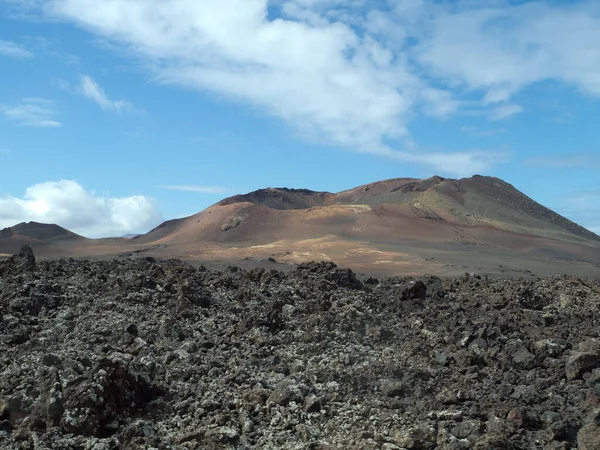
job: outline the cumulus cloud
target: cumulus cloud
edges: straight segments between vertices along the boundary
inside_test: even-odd
[[[411,138],[406,126],[414,110],[436,117],[448,117],[460,106],[450,92],[433,85],[416,75],[404,57],[398,57],[382,42],[369,35],[361,36],[354,26],[362,26],[352,19],[355,7],[366,2],[312,1],[283,2],[281,9],[285,17],[270,19],[266,0],[153,1],[137,2],[108,0],[100,10],[95,2],[84,0],[53,0],[39,3],[47,14],[74,22],[116,45],[123,51],[144,61],[156,80],[219,94],[256,107],[287,122],[303,139],[375,154],[384,154],[398,160],[440,166],[434,160],[438,155],[408,148],[406,140]],[[444,154],[444,160],[452,158],[452,153]],[[455,157],[464,163],[464,154]]]
[[[132,104],[125,100],[110,100],[106,95],[104,91],[94,79],[86,75],[81,76],[79,90],[83,96],[99,104],[102,109],[107,110],[111,110],[116,112],[129,111],[134,111],[135,109]]]
[[[202,193],[211,194],[225,194],[231,192],[229,189],[223,187],[215,186],[208,186],[186,185],[161,185],[160,188],[171,190],[185,191]]]
[[[144,1],[106,0],[99,9],[95,0],[33,0],[45,14],[77,24],[143,61],[157,80],[224,95],[258,108],[289,123],[303,138],[435,167],[455,167],[466,162],[465,171],[486,168],[502,157],[489,150],[485,159],[478,153],[429,152],[411,143],[409,128],[411,118],[418,114],[444,118],[459,112],[466,105],[481,107],[493,121],[521,112],[521,107],[509,102],[517,92],[544,80],[560,81],[592,95],[600,95],[600,8],[593,2],[576,2],[564,5],[536,2],[513,5],[505,1],[452,3],[421,0],[382,2],[327,0],[150,0]]]
[[[560,5],[547,2],[527,2],[511,6],[504,2],[490,3],[470,3],[476,6],[438,10],[431,21],[426,24],[430,35],[416,47],[419,60],[437,75],[457,81],[470,89],[478,89],[484,92],[484,102],[491,103],[507,100],[520,90],[534,83],[546,80],[555,80],[573,85],[593,95],[600,95],[600,82],[598,78],[600,51],[600,10],[596,2],[576,1]]]
[[[141,195],[122,197],[99,196],[87,190],[74,180],[61,180],[41,183],[27,188],[23,197],[0,197],[0,228],[12,226],[18,223],[32,221],[57,224],[74,232],[87,237],[119,236],[131,233],[146,232],[160,223],[162,219],[152,199]]]
[[[0,55],[2,55],[18,59],[27,59],[33,57],[33,53],[21,46],[13,42],[4,40],[0,40]]]
[[[54,107],[54,102],[50,100],[39,98],[23,98],[19,104],[11,106],[0,104],[0,113],[9,119],[14,121],[19,125],[23,126],[44,127],[60,127],[62,124],[54,118],[59,114]]]

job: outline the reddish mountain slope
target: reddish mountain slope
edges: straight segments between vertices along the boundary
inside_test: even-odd
[[[271,258],[290,263],[311,260],[330,260],[359,270],[389,274],[430,272],[454,274],[464,269],[504,272],[506,267],[513,267],[517,272],[534,268],[537,273],[550,274],[554,273],[595,274],[600,266],[600,237],[534,201],[509,184],[497,178],[478,176],[457,180],[435,176],[427,179],[399,178],[372,183],[337,193],[317,192],[304,189],[269,188],[227,198],[192,216],[165,222],[148,233],[131,239],[85,240],[62,229],[26,224],[29,232],[18,231],[23,224],[1,233],[18,233],[20,240],[36,239],[38,243],[49,244],[47,254],[107,255],[143,253],[157,256],[180,257],[204,261],[234,261]],[[0,234],[0,253],[6,252],[4,244],[12,235],[3,240]]]
[[[433,177],[425,180],[395,179],[369,184],[335,194],[283,188],[270,188],[228,198],[193,216],[183,219],[167,222],[139,239],[143,242],[185,240],[192,241],[264,244],[275,239],[286,239],[318,237],[330,234],[346,237],[382,240],[423,239],[427,240],[456,239],[457,234],[468,234],[471,227],[483,227],[490,230],[490,236],[499,231],[548,238],[555,240],[593,246],[600,243],[600,237],[534,201],[507,183],[497,178],[477,176],[471,178],[456,180]],[[485,237],[478,232],[478,241],[485,242]]]

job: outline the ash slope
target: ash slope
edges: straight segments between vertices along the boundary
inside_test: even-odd
[[[458,180],[436,177],[422,180],[399,178],[365,185],[335,194],[301,189],[270,188],[228,198],[193,216],[167,222],[137,239],[137,244],[167,246],[172,255],[180,254],[192,259],[209,260],[236,260],[248,256],[258,258],[273,257],[285,263],[296,263],[314,259],[332,260],[362,272],[387,274],[408,273],[454,273],[461,268],[492,273],[507,265],[541,274],[567,272],[592,275],[600,262],[600,237],[534,201],[507,183],[497,178],[479,176]],[[571,263],[577,267],[563,267]]]
[[[213,272],[177,261],[145,259],[106,262],[54,260],[37,263],[26,249],[20,256],[0,263],[0,447],[16,448],[313,449],[596,449],[600,438],[600,344],[597,331],[597,312],[600,305],[600,283],[571,277],[489,280],[478,276],[446,281],[437,277],[358,280],[353,273],[329,263],[307,263],[288,274],[261,269],[248,272],[233,267],[223,272]]]
[[[207,210],[189,218],[166,222],[143,237],[144,241],[168,239],[170,232],[181,238],[188,221],[194,223],[200,239],[210,240],[255,242],[260,241],[265,229],[274,228],[270,221],[277,221],[280,235],[291,237],[299,233],[294,227],[296,221],[319,218],[324,229],[328,223],[338,225],[338,234],[350,234],[350,225],[357,225],[361,219],[371,216],[371,226],[389,227],[394,225],[385,222],[385,218],[417,222],[430,221],[442,227],[487,227],[495,230],[548,238],[568,242],[600,246],[599,236],[543,206],[500,179],[475,175],[471,178],[456,180],[436,176],[423,180],[400,178],[373,183],[338,193],[318,192],[303,189],[269,188],[227,198]],[[209,221],[206,212],[219,216],[222,211],[235,212],[234,216],[227,216],[220,224]],[[395,229],[398,240],[404,237],[401,230]],[[356,217],[349,219],[345,216],[348,211]],[[234,230],[244,224],[249,226]]]
[[[400,178],[373,183],[338,193],[316,192],[304,189],[269,188],[227,198],[200,213],[187,218],[168,221],[138,239],[142,242],[186,240],[191,236],[202,241],[265,243],[273,239],[316,237],[331,234],[347,237],[375,239],[379,236],[388,239],[422,238],[426,240],[445,229],[441,234],[451,240],[455,238],[456,230],[489,229],[490,238],[501,232],[545,238],[582,245],[600,246],[599,236],[541,205],[499,178],[476,176],[459,180],[445,179],[437,176],[423,180]]]
[[[338,193],[318,192],[302,189],[269,188],[227,198],[193,216],[167,221],[148,233],[129,239],[104,239],[100,240],[68,239],[31,242],[41,256],[76,256],[95,257],[141,253],[158,257],[177,257],[204,262],[264,261],[270,258],[287,265],[314,260],[334,261],[359,272],[381,275],[437,273],[447,275],[461,275],[465,270],[485,273],[530,272],[540,275],[566,273],[594,277],[600,266],[600,237],[539,204],[500,179],[480,176],[458,180],[434,177],[422,180],[401,178],[372,183]],[[0,240],[0,253],[13,253],[20,241]]]
[[[86,241],[87,239],[55,224],[46,224],[30,221],[32,222],[23,222],[11,227],[0,230],[0,253],[16,253],[22,245],[32,245],[38,248],[40,247],[65,246],[80,244]]]
[[[447,179],[437,176],[423,180],[398,178],[369,184],[335,194],[302,190],[280,188],[259,190],[246,195],[238,195],[221,201],[218,205],[226,205],[245,202],[280,210],[294,210],[341,205],[365,205],[375,209],[380,206],[391,205],[408,208],[404,213],[416,219],[428,219],[460,226],[488,226],[501,230],[575,242],[600,244],[600,236],[593,233],[536,202],[509,184],[498,178],[475,175],[461,180]]]

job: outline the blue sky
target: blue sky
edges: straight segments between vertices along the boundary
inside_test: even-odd
[[[2,166],[0,189],[0,228],[29,220],[56,223],[90,237],[144,232],[164,220],[196,213],[224,197],[270,186],[336,191],[387,178],[408,177],[492,175],[504,179],[534,199],[594,231],[600,233],[600,126],[600,2],[459,1],[267,0],[0,0],[0,159]]]

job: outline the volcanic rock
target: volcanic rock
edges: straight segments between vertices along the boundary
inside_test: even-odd
[[[216,272],[180,261],[138,257],[99,261],[62,259],[37,261],[33,271],[17,257],[0,261],[0,448],[84,448],[97,449],[142,448],[169,449],[202,448],[249,449],[253,448],[468,449],[596,449],[600,438],[600,377],[596,312],[600,303],[600,281],[560,276],[535,280],[520,278],[390,278],[367,283],[354,273],[330,263],[307,263],[287,273],[262,269],[248,271],[234,267]],[[503,297],[502,309],[490,304]]]
[[[593,353],[586,352],[582,353],[577,353],[568,359],[566,365],[566,370],[567,378],[571,380],[580,377],[585,373],[590,371],[596,368],[600,368],[600,353]]]

